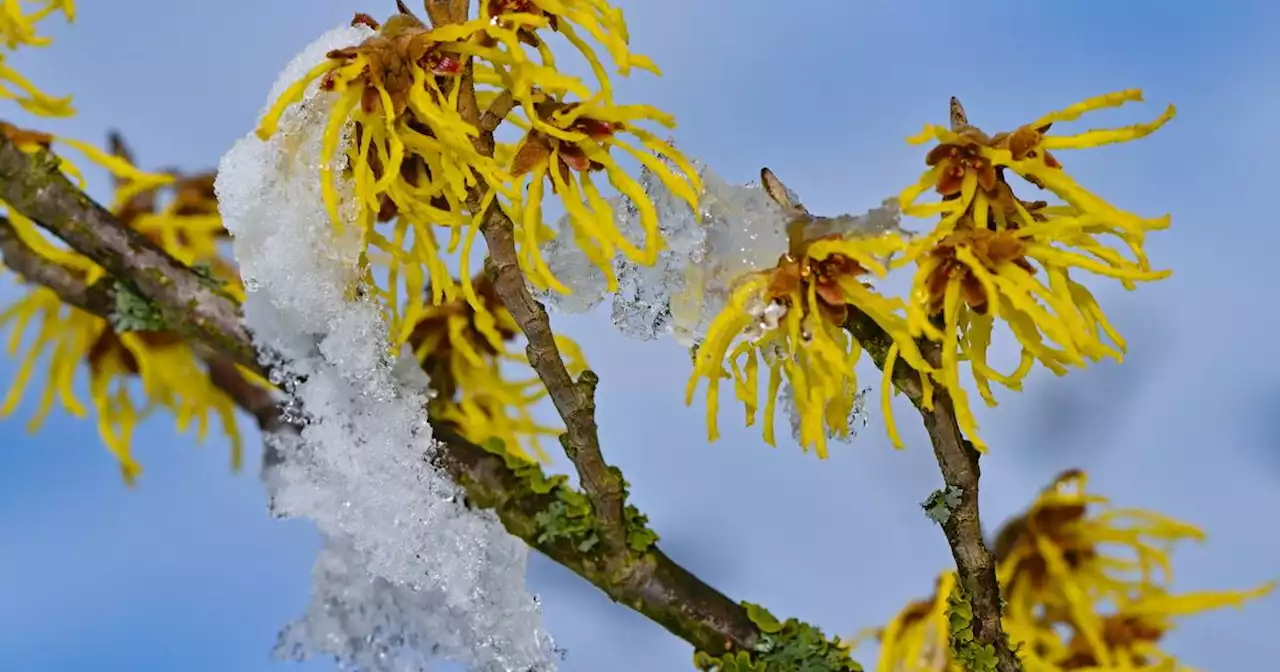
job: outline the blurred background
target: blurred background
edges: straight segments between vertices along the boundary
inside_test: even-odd
[[[1149,139],[1061,156],[1078,180],[1124,207],[1149,216],[1172,212],[1174,226],[1149,242],[1154,264],[1177,269],[1172,279],[1131,292],[1109,284],[1098,298],[1130,343],[1124,366],[1103,363],[1060,380],[1040,370],[1020,395],[1005,393],[998,409],[976,409],[993,453],[984,462],[983,514],[989,528],[1023,508],[1060,469],[1082,466],[1117,504],[1155,509],[1206,527],[1211,542],[1176,554],[1179,589],[1245,588],[1280,575],[1280,435],[1280,364],[1274,356],[1277,317],[1268,306],[1280,229],[1274,226],[1280,54],[1280,6],[1270,3],[1076,3],[705,0],[618,0],[629,18],[633,47],[657,60],[666,75],[617,82],[622,99],[655,104],[677,115],[679,144],[730,180],[749,181],[767,164],[818,213],[861,212],[915,180],[923,152],[902,142],[926,123],[945,123],[948,96],[960,95],[973,122],[989,130],[1010,128],[1091,95],[1141,86],[1149,103],[1092,115],[1084,126],[1114,126],[1153,118],[1171,101],[1179,118]],[[271,520],[251,453],[242,472],[231,473],[226,443],[214,439],[199,448],[164,416],[146,423],[135,442],[145,471],[136,489],[126,489],[91,423],[55,413],[41,434],[23,433],[31,403],[0,425],[0,654],[9,670],[253,671],[334,669],[331,663],[272,663],[276,631],[305,608],[318,537],[306,522]],[[721,441],[707,446],[701,408],[682,405],[688,355],[669,339],[637,343],[613,331],[606,308],[586,317],[556,317],[556,325],[581,342],[600,377],[600,428],[607,457],[623,469],[668,554],[723,591],[844,635],[886,621],[907,601],[930,593],[935,575],[951,564],[944,538],[917,506],[940,481],[926,437],[903,403],[898,422],[909,449],[894,452],[875,414],[859,439],[820,462],[788,441],[770,450],[732,407],[723,414]],[[395,10],[391,0],[300,0],[196,2],[120,0],[81,4],[76,25],[44,24],[53,46],[17,52],[9,62],[51,94],[73,93],[80,115],[70,120],[10,120],[90,142],[120,129],[143,168],[207,169],[250,128],[279,69],[310,40],[361,11],[381,18]],[[532,558],[529,577],[572,672],[690,670],[690,647],[547,560]],[[1189,665],[1218,671],[1247,670],[1280,658],[1280,599],[1194,618],[1172,635],[1169,647]],[[0,358],[0,380],[11,380],[17,363]],[[93,175],[94,194],[109,195],[106,175]],[[17,291],[6,281],[0,299]]]

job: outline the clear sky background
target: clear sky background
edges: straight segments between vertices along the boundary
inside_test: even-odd
[[[618,87],[630,100],[654,103],[678,115],[680,145],[732,180],[748,180],[767,163],[819,213],[862,211],[916,178],[922,153],[902,141],[926,122],[944,123],[948,96],[961,96],[975,124],[1006,129],[1088,96],[1136,86],[1147,90],[1148,104],[1088,118],[1085,125],[1115,125],[1155,117],[1168,101],[1178,104],[1179,118],[1151,139],[1063,156],[1076,178],[1123,206],[1151,216],[1171,211],[1175,226],[1149,243],[1155,263],[1177,269],[1173,279],[1128,293],[1114,286],[1099,297],[1129,340],[1132,355],[1122,367],[1104,364],[1059,380],[1041,373],[996,409],[977,409],[993,454],[984,463],[983,511],[990,527],[1023,507],[1057,471],[1074,465],[1090,469],[1095,486],[1121,504],[1153,508],[1206,526],[1211,543],[1178,554],[1179,588],[1247,587],[1280,575],[1280,444],[1273,415],[1280,409],[1280,365],[1274,356],[1277,319],[1269,297],[1280,241],[1275,215],[1280,6],[1268,2],[1196,3],[902,2],[851,0],[624,0],[634,45],[666,69],[663,79],[641,76]],[[22,432],[30,404],[0,429],[0,658],[15,672],[330,670],[332,664],[275,665],[269,655],[277,629],[304,609],[317,537],[305,522],[270,520],[254,469],[230,474],[225,443],[216,440],[199,449],[164,417],[148,424],[137,437],[145,472],[137,489],[125,489],[92,424],[55,413],[37,437]],[[722,440],[706,446],[702,410],[682,405],[688,357],[672,342],[626,341],[609,327],[607,312],[557,322],[582,343],[601,378],[599,419],[606,456],[623,468],[668,553],[723,591],[844,634],[885,621],[907,601],[925,594],[950,559],[943,537],[916,506],[940,481],[926,438],[904,405],[898,418],[909,450],[893,452],[876,417],[858,441],[822,463],[791,445],[768,449],[755,429],[736,428],[739,410],[725,411]],[[386,14],[392,1],[310,0],[192,2],[116,0],[81,3],[77,25],[50,25],[54,46],[17,54],[10,61],[50,93],[74,92],[81,116],[42,127],[88,141],[122,129],[144,167],[209,168],[250,127],[278,70],[305,44],[358,11]],[[531,562],[529,582],[543,597],[549,627],[568,652],[567,672],[690,670],[690,648],[540,556]],[[1169,641],[1186,663],[1214,671],[1256,670],[1280,658],[1280,597],[1188,621]],[[14,362],[0,358],[0,381],[13,378]]]

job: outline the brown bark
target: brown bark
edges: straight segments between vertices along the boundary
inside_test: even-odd
[[[1001,622],[1002,609],[994,556],[985,541],[979,513],[979,454],[963,437],[956,420],[954,405],[946,389],[935,382],[932,408],[925,408],[923,389],[919,374],[899,358],[892,374],[893,383],[910,400],[920,413],[934,449],[935,457],[943,476],[945,488],[958,488],[962,494],[960,501],[942,527],[952,553],[961,583],[968,591],[974,616],[973,627],[975,638],[980,644],[993,646],[999,672],[1021,672],[1022,666],[1010,647]],[[861,344],[879,368],[883,369],[892,340],[890,336],[867,315],[851,309],[845,327]],[[921,351],[932,365],[937,366],[940,357],[936,344],[921,340]]]

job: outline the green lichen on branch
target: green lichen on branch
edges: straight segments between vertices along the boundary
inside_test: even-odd
[[[562,475],[547,476],[537,464],[511,454],[499,440],[493,439],[482,445],[488,452],[502,457],[506,466],[513,471],[532,492],[543,495],[554,495],[555,501],[537,513],[534,519],[538,529],[537,544],[571,543],[580,553],[587,553],[596,548],[601,541],[600,521],[594,514],[590,499],[583,493],[568,486],[567,477]],[[624,504],[624,518],[627,546],[631,552],[642,553],[658,541],[658,535],[649,528],[647,517],[631,504]],[[624,502],[629,485],[618,472],[618,477],[623,485]]]
[[[849,656],[850,646],[837,637],[829,639],[816,627],[793,618],[781,622],[765,608],[755,604],[743,602],[743,606],[754,624],[760,629],[761,635],[754,651],[731,651],[721,656],[714,656],[702,651],[695,652],[694,663],[696,668],[705,672],[862,672],[863,668]]]
[[[562,487],[557,489],[557,500],[547,508],[537,514],[535,518],[540,531],[536,541],[541,544],[565,540],[571,542],[579,552],[588,552],[598,544],[599,538],[595,531],[589,503],[581,493]]]
[[[973,630],[973,614],[969,592],[958,578],[948,598],[947,614],[949,623],[949,645],[955,661],[967,672],[996,672],[998,663],[994,645],[978,643]],[[1014,649],[1014,658],[1017,659],[1017,651]],[[1002,600],[1001,607],[1002,612],[1004,604]]]
[[[560,489],[569,489],[564,477],[546,476],[536,464],[509,454],[501,443],[494,441],[483,447],[462,438],[447,422],[434,423],[435,438],[448,447],[433,454],[432,461],[449,473],[464,490],[468,506],[495,511],[509,533],[526,541],[533,548],[569,569],[605,593],[610,599],[630,607],[691,644],[696,649],[719,655],[730,649],[751,650],[759,643],[760,630],[749,618],[745,609],[670,559],[655,543],[657,536],[642,525],[644,519],[637,511],[628,516],[631,542],[611,551],[604,543],[595,544],[589,552],[579,552],[567,537],[537,542],[547,529],[538,523],[538,514],[561,500]]]
[[[954,511],[960,504],[963,494],[963,490],[956,486],[949,486],[944,489],[934,491],[921,505],[928,517],[940,525],[945,526],[950,519]]]
[[[161,313],[152,302],[135,292],[123,283],[116,283],[114,287],[114,307],[109,320],[112,326],[118,333],[135,332],[151,332],[165,330],[166,324]]]

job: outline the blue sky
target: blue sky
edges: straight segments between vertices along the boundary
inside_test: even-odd
[[[1277,127],[1280,7],[1269,3],[987,3],[718,0],[625,1],[634,45],[661,64],[667,76],[626,82],[621,92],[677,114],[681,146],[731,179],[747,180],[767,163],[818,212],[862,211],[915,178],[922,154],[901,141],[926,122],[943,122],[947,97],[960,95],[976,124],[1006,128],[1085,97],[1125,88],[1144,87],[1148,104],[1098,115],[1085,125],[1116,125],[1156,116],[1167,101],[1178,104],[1179,118],[1151,139],[1062,156],[1079,181],[1143,214],[1173,213],[1175,226],[1149,243],[1155,262],[1176,269],[1173,279],[1130,293],[1114,287],[1099,298],[1129,339],[1131,355],[1123,366],[1101,365],[1061,380],[1041,374],[995,409],[978,409],[993,454],[984,462],[983,510],[989,526],[1020,509],[1053,474],[1069,465],[1088,468],[1097,487],[1121,504],[1153,508],[1206,526],[1211,543],[1182,550],[1177,561],[1181,588],[1244,587],[1280,576],[1280,540],[1268,514],[1280,507],[1280,443],[1272,416],[1280,402],[1280,365],[1272,355],[1277,318],[1264,297],[1280,235],[1273,226]],[[324,662],[301,667],[270,662],[275,631],[304,608],[317,538],[303,522],[270,520],[254,472],[229,473],[226,446],[215,440],[199,449],[163,418],[147,425],[137,441],[145,473],[138,488],[126,490],[90,423],[55,414],[40,435],[25,435],[21,415],[0,428],[0,649],[12,670],[331,670]],[[688,358],[673,342],[627,342],[598,314],[557,321],[583,344],[600,377],[600,425],[606,455],[623,468],[668,553],[729,594],[846,634],[886,619],[906,601],[929,592],[933,575],[951,562],[943,538],[916,506],[939,480],[924,433],[900,407],[899,424],[910,449],[892,452],[876,417],[858,441],[822,463],[786,444],[775,450],[724,415],[722,440],[707,447],[700,409],[681,403]],[[43,127],[90,141],[121,128],[145,167],[207,168],[248,129],[278,69],[308,41],[358,11],[385,14],[394,3],[309,0],[186,2],[119,0],[82,4],[77,25],[51,27],[54,46],[13,56],[10,62],[51,92],[74,92],[81,115]],[[529,582],[543,596],[549,627],[569,652],[568,672],[689,670],[689,648],[551,563],[534,558]],[[1169,641],[1189,664],[1212,670],[1244,670],[1280,656],[1280,598],[1188,621]],[[0,359],[0,381],[13,377],[13,362]]]

